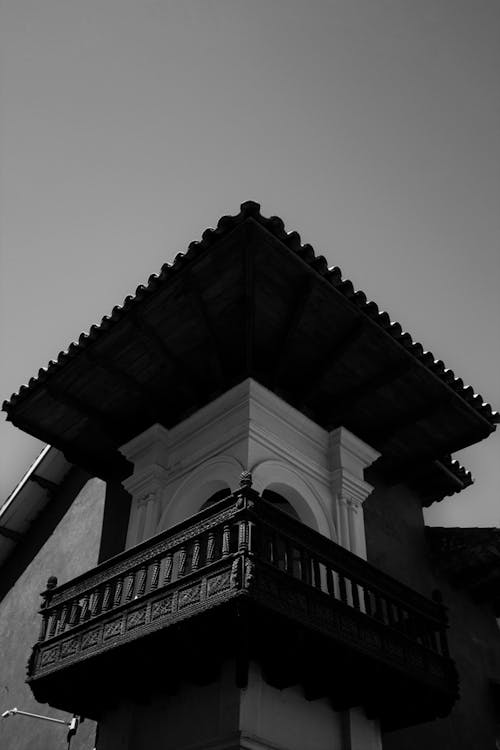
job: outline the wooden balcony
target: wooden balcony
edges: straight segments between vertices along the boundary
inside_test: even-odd
[[[447,650],[445,609],[440,602],[427,599],[316,532],[271,506],[251,489],[248,477],[236,492],[171,529],[115,557],[60,587],[53,578],[43,595],[40,636],[28,663],[28,680],[37,699],[62,709],[97,719],[106,707],[125,698],[144,701],[154,690],[175,691],[183,680],[206,683],[216,679],[222,661],[234,660],[237,685],[245,687],[249,660],[259,661],[266,681],[279,688],[300,683],[308,700],[328,695],[336,711],[360,704],[388,730],[448,714],[458,694],[456,670]]]

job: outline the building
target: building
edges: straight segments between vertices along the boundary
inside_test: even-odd
[[[40,713],[54,709],[85,718],[71,744],[75,749],[92,747],[98,722],[97,750],[152,747],[343,750],[494,747],[499,734],[500,637],[498,627],[499,530],[425,529],[422,508],[470,485],[471,476],[450,454],[491,435],[500,416],[340,275],[277,218],[264,218],[257,203],[247,202],[236,217],[226,217],[138,291],[3,404],[11,423],[49,444],[0,511],[0,562],[3,572],[0,632],[6,655],[2,701]],[[2,748],[38,747],[44,730],[47,746],[63,741],[60,727],[17,717],[0,724]],[[40,616],[35,612],[40,591],[43,595]],[[24,685],[24,663],[28,658],[28,686]]]

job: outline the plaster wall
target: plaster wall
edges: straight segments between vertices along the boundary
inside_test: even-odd
[[[422,509],[417,494],[403,486],[387,487],[377,482],[376,489],[364,504],[368,560],[373,564],[429,597],[433,589],[439,589],[448,608],[450,625],[448,640],[451,654],[456,663],[460,678],[460,698],[448,717],[407,729],[387,734],[383,739],[384,750],[420,750],[423,746],[430,750],[448,748],[455,750],[470,750],[474,748],[496,748],[500,739],[500,713],[495,705],[490,685],[490,678],[500,679],[500,631],[491,609],[475,602],[461,590],[452,587],[432,564],[425,536],[425,527]]]
[[[26,665],[33,645],[37,641],[40,624],[40,619],[37,613],[40,603],[40,592],[45,589],[49,575],[57,575],[60,584],[97,565],[104,503],[105,486],[102,481],[94,478],[89,480],[80,490],[62,518],[7,594],[0,603],[0,639],[1,649],[0,672],[0,712],[13,707],[36,713],[66,720],[68,715],[36,702],[25,680]],[[14,716],[0,721],[0,749],[5,750],[63,750],[67,747],[65,727],[20,716]],[[94,746],[95,724],[88,720],[81,724],[71,744],[72,750],[91,750]],[[66,482],[60,492],[72,493],[74,488],[70,482]],[[36,521],[39,526],[43,525],[43,517]],[[73,498],[68,497],[61,500],[70,502]]]
[[[101,720],[97,750],[137,750],[145,748],[160,747],[164,750],[204,750],[208,748],[230,750],[245,748],[249,750],[347,750],[342,733],[342,717],[333,711],[326,700],[307,702],[298,688],[290,688],[280,691],[264,683],[257,667],[252,665],[247,689],[236,688],[233,664],[225,663],[219,681],[207,686],[183,685],[178,694],[154,698],[148,706],[129,704],[113,711]],[[353,750],[372,750],[372,745],[357,745]]]

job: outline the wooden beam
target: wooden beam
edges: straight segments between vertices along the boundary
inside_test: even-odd
[[[84,353],[84,357],[91,363],[100,368],[117,380],[125,389],[130,390],[140,398],[150,418],[154,421],[158,421],[160,409],[158,404],[152,399],[150,389],[139,381],[132,375],[119,367],[107,357],[93,352],[92,353],[87,349]]]
[[[123,427],[117,423],[112,417],[107,415],[99,409],[57,385],[45,383],[43,386],[50,397],[60,403],[68,407],[93,423],[99,430],[107,435],[113,441],[120,441],[123,435]]]
[[[346,414],[353,409],[364,399],[374,394],[383,387],[387,386],[395,382],[408,372],[411,367],[412,363],[408,361],[396,367],[390,367],[368,381],[357,386],[352,387],[336,395],[333,405],[330,411],[331,416],[334,421],[329,423],[329,429],[333,429],[341,425]]]
[[[129,320],[141,334],[146,341],[146,343],[159,359],[169,363],[173,369],[177,371],[177,375],[174,380],[175,384],[180,386],[185,390],[187,389],[198,398],[204,391],[201,381],[190,371],[182,360],[171,350],[158,333],[155,328],[151,325],[141,316],[135,312],[129,312]]]
[[[249,377],[253,377],[254,371],[255,318],[255,252],[254,247],[247,238],[244,254],[244,279],[245,301],[244,305],[245,315],[245,362],[246,372]]]
[[[289,314],[288,319],[280,336],[280,340],[281,344],[277,346],[274,366],[270,375],[270,383],[274,384],[285,367],[285,362],[294,335],[299,326],[315,287],[313,276],[307,276],[296,295]]]
[[[10,540],[15,542],[19,542],[22,538],[22,534],[8,528],[4,526],[0,525],[0,535]]]
[[[334,343],[321,363],[307,380],[305,389],[298,395],[297,402],[301,409],[321,385],[322,382],[334,367],[351,348],[359,341],[363,334],[365,329],[365,322],[359,315],[348,329],[348,330],[342,333],[338,339]]]
[[[38,474],[34,473],[29,476],[29,481],[30,481],[38,485],[49,493],[53,495],[59,488],[58,484]]]
[[[402,415],[392,420],[388,420],[384,419],[382,424],[371,431],[366,439],[371,444],[376,442],[380,444],[388,443],[397,436],[397,434],[419,423],[424,420],[436,415],[445,410],[449,405],[449,398],[444,399],[440,398],[434,398],[426,403],[406,412]]]
[[[198,284],[192,272],[188,269],[186,269],[183,276],[185,292],[189,297],[196,312],[199,321],[206,334],[207,338],[211,343],[211,349],[212,355],[211,359],[215,377],[219,386],[224,386],[224,365],[219,342],[215,332]]]

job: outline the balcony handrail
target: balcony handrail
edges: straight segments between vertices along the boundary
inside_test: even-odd
[[[335,569],[354,583],[372,588],[384,596],[389,596],[407,609],[411,608],[414,612],[441,624],[446,620],[446,608],[442,603],[426,597],[368,562],[295,518],[266,502],[258,501],[250,512],[252,518],[268,524],[271,529],[275,523],[281,536],[286,536],[309,551],[315,558],[322,557],[326,564],[334,565]]]
[[[226,518],[226,511],[229,517],[235,516],[238,512],[236,505],[237,498],[240,493],[235,492],[210,506],[190,516],[171,527],[107,559],[90,570],[83,573],[70,580],[51,589],[50,594],[50,607],[60,605],[64,600],[72,597],[79,593],[96,585],[104,578],[104,572],[108,572],[107,578],[111,578],[127,569],[153,559],[156,554],[162,554],[183,541],[195,536],[198,527],[202,525],[204,531],[223,522]]]
[[[357,663],[366,656],[374,669],[398,670],[398,674],[407,674],[410,682],[443,695],[447,706],[456,694],[456,671],[448,653],[446,608],[439,602],[429,600],[269,503],[242,481],[240,489],[167,530],[107,560],[95,568],[58,587],[53,578],[42,596],[40,631],[28,664],[28,679],[38,699],[46,700],[47,691],[58,685],[65,697],[64,676],[82,668],[84,676],[99,655],[130,655],[141,660],[142,648],[151,649],[160,633],[175,632],[174,643],[181,632],[189,649],[193,634],[231,631],[231,648],[236,649],[239,678],[243,685],[249,657],[249,637],[256,649],[267,643],[268,629],[290,627],[290,636],[306,643],[303,637],[308,632],[314,643],[326,645],[332,654],[344,649]],[[192,624],[185,629],[179,627],[184,621]]]
[[[195,537],[197,533],[208,531],[230,519],[234,521],[243,516],[258,523],[262,522],[283,537],[307,550],[311,556],[332,567],[351,582],[370,589],[381,596],[390,598],[413,613],[433,621],[436,626],[446,624],[446,608],[439,602],[429,599],[303,523],[264,501],[252,490],[240,490],[190,516],[174,526],[104,561],[94,568],[51,590],[50,601],[46,601],[45,610],[61,605],[64,601],[143,564],[152,562],[154,558]],[[254,500],[251,508],[244,512],[242,508],[237,506],[240,498],[251,492]]]

